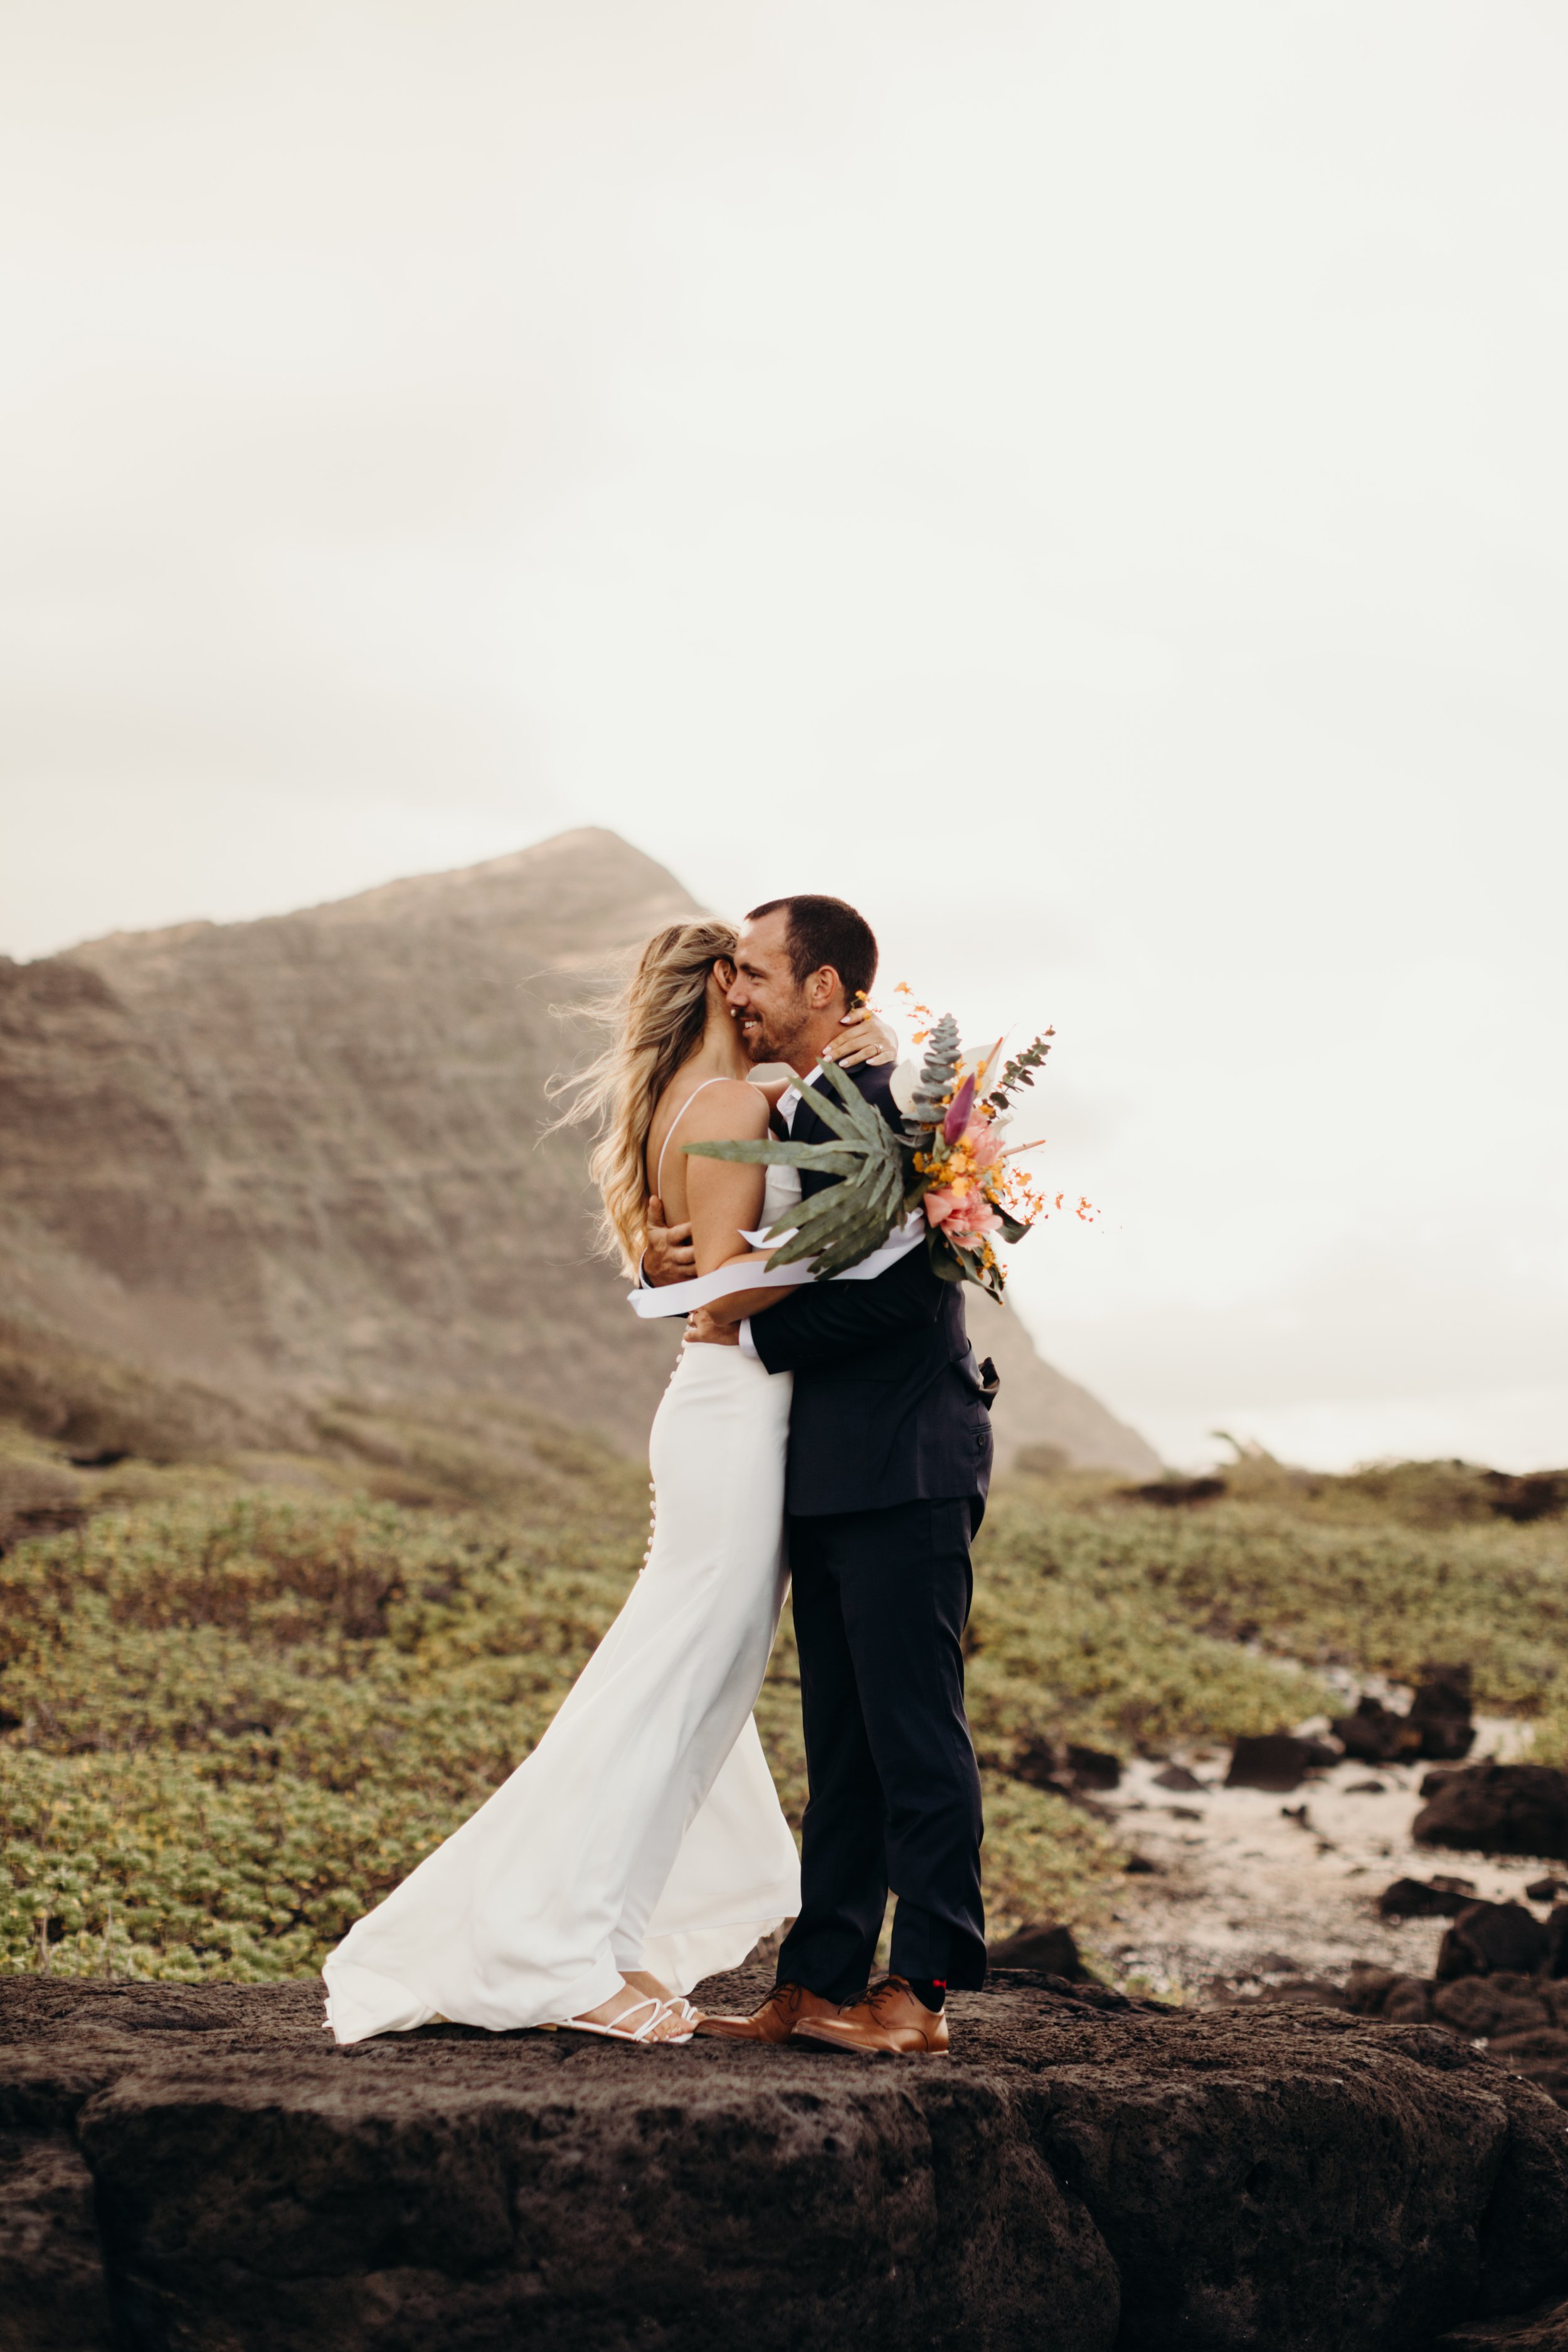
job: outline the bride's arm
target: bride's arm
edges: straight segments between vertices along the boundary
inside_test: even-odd
[[[868,1064],[877,1066],[891,1066],[898,1060],[899,1034],[883,1017],[868,1005],[859,1003],[843,1017],[840,1025],[846,1034],[825,1050],[823,1058],[836,1061],[846,1069]]]
[[[704,1318],[716,1325],[738,1327],[741,1322],[759,1315],[793,1295],[791,1288],[774,1286],[752,1290],[742,1290],[725,1294],[707,1306],[695,1311],[691,1319],[694,1325]],[[752,1255],[750,1262],[760,1267],[767,1265],[770,1252],[763,1251]],[[742,1265],[747,1261],[733,1261]]]

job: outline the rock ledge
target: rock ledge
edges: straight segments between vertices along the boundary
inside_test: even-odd
[[[955,2002],[952,2061],[873,2064],[827,2052],[699,2042],[684,2050],[632,2051],[563,2035],[490,2037],[446,2027],[339,2053],[324,2042],[315,1990],[0,1981],[0,2306],[5,2351],[426,2352],[430,2345],[563,2352],[772,2352],[875,2340],[880,2351],[1104,2352],[1406,2352],[1463,2321],[1525,2310],[1568,2284],[1568,2135],[1547,2096],[1446,2032],[1318,2010],[1161,2012],[1018,1970]],[[758,1978],[707,1987],[711,2006],[745,1994]]]

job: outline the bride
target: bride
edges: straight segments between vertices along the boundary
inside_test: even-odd
[[[353,1929],[326,1960],[327,2022],[340,2044],[444,2018],[498,2031],[550,2024],[643,2043],[689,2040],[698,2014],[684,1996],[701,1978],[738,1964],[800,1906],[798,1861],[752,1719],[784,1595],[784,1479],[792,1381],[731,1346],[685,1346],[652,1425],[655,1528],[638,1582],[537,1746],[485,1804]],[[597,1115],[602,1133],[591,1157],[608,1245],[636,1272],[651,1196],[662,1199],[666,1223],[690,1222],[700,1276],[750,1255],[748,1234],[777,1221],[800,1194],[797,1172],[686,1155],[689,1141],[760,1139],[792,1072],[753,1072],[725,1001],[734,978],[735,931],[715,919],[670,925],[651,940],[611,1013],[612,1042],[576,1086],[569,1119]],[[894,1060],[892,1033],[858,1013],[835,1056],[843,1064]]]

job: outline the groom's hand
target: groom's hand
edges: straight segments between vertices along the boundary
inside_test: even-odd
[[[648,1199],[645,1218],[647,1242],[641,1267],[647,1283],[655,1288],[694,1278],[697,1271],[690,1221],[667,1227],[663,1223],[664,1209],[661,1198],[656,1193]]]
[[[721,1321],[706,1308],[700,1308],[689,1316],[686,1322],[686,1338],[689,1341],[739,1346],[740,1328],[738,1323]]]

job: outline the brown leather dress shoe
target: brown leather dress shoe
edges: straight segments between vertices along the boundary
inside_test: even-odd
[[[704,2015],[695,2030],[700,2035],[777,2043],[792,2037],[806,2020],[837,2018],[840,2014],[838,2005],[798,1985],[779,1985],[759,2009],[748,2016]]]
[[[904,1979],[889,1975],[869,1990],[860,2000],[833,2014],[801,2023],[796,2038],[868,2057],[950,2054],[946,2011],[932,2012],[919,2000]]]

